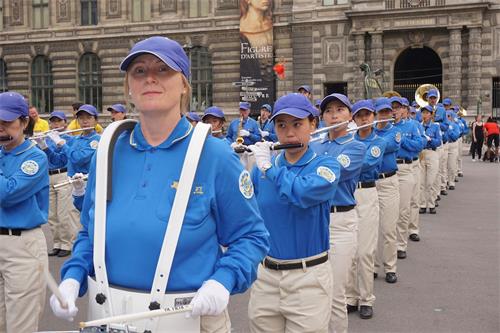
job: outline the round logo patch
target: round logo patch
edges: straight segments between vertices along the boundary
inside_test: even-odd
[[[395,138],[396,142],[398,142],[398,144],[401,140],[401,133],[399,132],[397,132]]]
[[[243,170],[245,171],[242,171],[239,177],[239,187],[240,191],[244,197],[248,199],[252,198],[254,191],[253,183],[252,183],[250,174],[247,170]]]
[[[370,152],[373,157],[378,158],[380,156],[381,152],[380,148],[377,146],[373,146],[370,151]]]
[[[21,166],[21,170],[26,174],[31,176],[36,174],[37,173],[39,169],[39,165],[33,160],[29,160],[24,162],[23,162]]]
[[[330,169],[327,167],[321,166],[317,168],[317,175],[327,180],[328,182],[333,183],[336,179],[335,173]]]
[[[337,161],[345,168],[349,167],[350,163],[351,162],[349,157],[348,156],[344,154],[340,154],[339,156],[338,154]]]
[[[97,149],[98,145],[98,141],[96,140],[94,140],[90,142],[90,147],[93,149]]]

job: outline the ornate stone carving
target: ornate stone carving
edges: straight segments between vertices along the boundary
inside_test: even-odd
[[[419,30],[413,30],[408,33],[408,38],[413,47],[422,47],[425,36],[423,31]]]
[[[160,12],[175,12],[177,9],[177,0],[160,0]]]
[[[21,0],[12,0],[11,3],[11,25],[23,25],[24,20],[23,1]]]
[[[345,60],[345,38],[341,37],[329,37],[323,39],[322,45],[323,63],[325,65],[340,65],[344,64]]]
[[[107,16],[108,18],[119,17],[121,16],[121,1],[119,0],[108,0],[107,11]]]
[[[70,4],[68,0],[59,0],[57,1],[56,12],[56,18],[57,22],[65,22],[70,21]]]

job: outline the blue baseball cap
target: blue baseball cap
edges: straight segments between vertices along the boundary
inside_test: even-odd
[[[415,107],[411,106],[410,105],[409,112],[411,113],[415,113],[416,114],[417,113],[417,109]]]
[[[15,120],[21,117],[29,117],[29,108],[25,98],[20,94],[16,92],[5,92],[0,94],[0,120],[10,122]]]
[[[319,107],[321,104],[322,99],[316,99],[315,104],[316,107]]]
[[[404,97],[401,97],[402,105],[408,107],[410,106],[408,99]]]
[[[391,104],[395,102],[401,104],[399,105],[403,105],[403,101],[402,101],[401,97],[395,96],[393,96],[389,98],[389,101]]]
[[[411,105],[412,106],[416,108],[419,106],[417,102],[415,101],[413,101]]]
[[[272,114],[272,108],[269,104],[266,104],[262,105],[260,109],[267,109],[269,113],[270,111]]]
[[[306,118],[310,116],[317,116],[317,111],[314,107],[310,102],[308,98],[303,95],[299,93],[291,93],[281,97],[275,102],[274,107],[274,111],[271,117],[271,121],[272,120],[279,115],[284,114],[290,115],[297,118],[302,119]]]
[[[427,98],[434,97],[436,97],[437,99],[438,95],[438,91],[435,89],[430,89],[427,94]]]
[[[67,119],[67,118],[64,112],[60,111],[54,111],[50,114],[49,118],[49,122],[52,118],[58,118],[58,119],[66,121]]]
[[[299,87],[298,90],[299,92],[301,88],[302,89],[309,93],[311,93],[311,91],[312,91],[310,86],[308,85],[303,85]]]
[[[249,102],[240,102],[239,105],[239,109],[245,110],[249,110],[251,105],[250,104]]]
[[[186,115],[187,118],[193,121],[200,122],[201,120],[201,119],[195,112],[191,111],[190,113],[189,111]]]
[[[220,108],[216,106],[213,106],[206,109],[205,108],[204,114],[202,117],[202,119],[209,115],[213,116],[217,118],[225,119],[225,117],[224,112]]]
[[[382,110],[387,109],[392,110],[392,106],[390,101],[389,98],[383,97],[379,97],[381,98],[377,98],[374,103],[375,109],[375,110],[377,113]]]
[[[361,100],[353,104],[352,109],[352,116],[354,117],[359,111],[363,110],[367,110],[371,112],[375,113],[375,109],[372,101],[370,100]]]
[[[166,37],[160,36],[154,36],[141,41],[135,44],[131,49],[129,53],[121,63],[119,67],[121,71],[126,71],[133,60],[138,56],[144,54],[151,54],[157,57],[174,70],[183,74],[188,79],[190,75],[190,67],[189,60],[181,45],[177,42]]]
[[[348,107],[349,111],[352,112],[352,107],[351,103],[348,98],[348,97],[342,94],[337,93],[333,93],[323,98],[321,102],[320,107],[321,111],[324,112],[327,105],[331,102],[335,100],[338,100],[347,107]]]
[[[96,108],[92,105],[88,104],[85,104],[81,105],[76,113],[76,115],[81,112],[85,112],[93,116],[97,117],[98,115]]]
[[[431,113],[433,113],[433,107],[429,105],[424,106],[422,109],[421,107],[421,111],[427,111]]]
[[[107,111],[111,112],[113,111],[122,113],[126,113],[126,107],[122,104],[115,104],[110,107],[107,108]]]
[[[443,100],[442,104],[446,106],[446,105],[450,105],[452,104],[452,100],[450,98],[447,98],[443,99]]]

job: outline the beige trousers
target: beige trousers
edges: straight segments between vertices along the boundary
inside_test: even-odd
[[[53,185],[58,184],[67,180],[67,173],[63,173],[59,174],[50,175],[49,197],[49,210],[48,221],[53,238],[53,249],[71,250],[72,248],[73,242],[80,228],[79,218],[79,214],[73,204],[72,191],[72,185],[65,186],[54,189]]]
[[[229,315],[227,308],[224,312],[219,315],[215,316],[201,316],[200,323],[200,333],[231,333],[231,323]]]
[[[457,176],[457,171],[458,147],[458,142],[456,141],[457,142],[448,143],[448,150],[447,171],[447,182],[449,186],[455,186],[455,179]]]
[[[379,201],[376,187],[370,188],[356,189],[354,194],[357,203],[356,208],[359,217],[358,234],[358,244],[356,253],[349,276],[346,292],[347,304],[354,305],[364,305],[373,306],[375,300],[373,275],[374,271],[375,252],[378,238],[379,220]]]
[[[437,155],[437,173],[435,179],[434,177],[434,182],[432,185],[432,191],[431,189],[432,197],[432,201],[435,202],[437,198],[437,197],[440,193],[441,189],[441,181],[440,168],[442,157],[445,152],[444,148],[445,147],[441,146],[436,149]]]
[[[457,163],[457,174],[460,173],[462,173],[462,161],[463,143],[463,137],[461,137],[457,140],[458,144],[458,148]]]
[[[347,332],[348,326],[348,321],[346,307],[347,302],[346,297],[346,289],[348,277],[352,266],[357,247],[358,215],[355,208],[347,212],[330,213],[330,246],[331,258],[330,262],[332,266],[333,276],[333,290],[331,311],[332,311],[329,328],[329,332],[342,333]]]
[[[445,143],[440,151],[439,160],[439,169],[437,183],[438,191],[438,195],[441,190],[446,190],[447,188],[447,181],[448,165],[448,161],[449,143]],[[437,194],[436,196],[435,200],[437,198]]]
[[[438,177],[439,163],[439,153],[436,151],[425,149],[423,152],[423,157],[420,163],[421,167],[420,190],[420,208],[435,208],[435,200],[437,196],[436,192],[436,178]]]
[[[0,333],[29,333],[37,331],[40,320],[44,310],[46,287],[43,271],[44,267],[48,267],[48,262],[46,242],[42,229],[40,227],[25,231],[19,236],[0,235]]]
[[[396,272],[397,252],[397,223],[399,215],[399,184],[398,175],[393,175],[395,176],[377,180],[377,188],[379,199],[380,214],[379,215],[379,242],[382,242],[382,254],[381,258],[384,268],[384,273]],[[380,256],[376,256],[376,267],[380,266]]]
[[[410,220],[408,228],[408,232],[411,236],[411,234],[419,234],[419,219],[420,197],[421,171],[420,159],[412,164],[413,168],[412,172],[415,180],[413,189],[412,190],[412,195],[410,205]]]
[[[398,164],[398,172],[400,201],[399,210],[399,218],[397,224],[397,250],[406,251],[408,236],[408,231],[411,214],[411,199],[414,194],[413,192],[415,185],[415,181],[413,173],[414,169],[413,164],[419,163],[416,161],[411,164]]]
[[[258,276],[251,289],[248,310],[250,332],[257,333],[281,333],[285,332],[294,333],[316,332],[327,333],[330,316],[333,283],[331,266],[330,262],[303,269],[285,270],[272,270],[259,265]]]

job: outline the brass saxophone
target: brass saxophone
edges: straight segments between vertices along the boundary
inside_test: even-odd
[[[238,128],[238,136],[235,141],[238,144],[242,145],[244,142],[244,138],[240,136],[240,132],[243,128],[243,116],[241,116]]]

